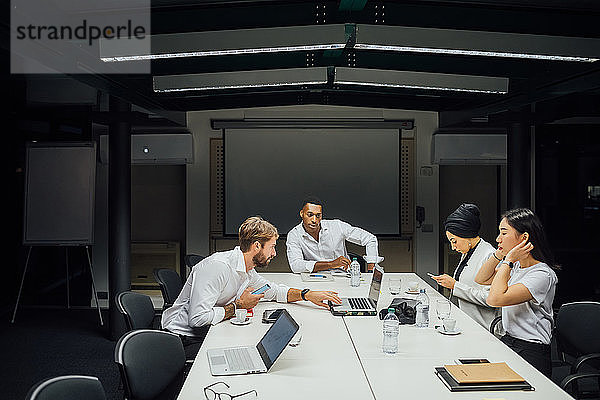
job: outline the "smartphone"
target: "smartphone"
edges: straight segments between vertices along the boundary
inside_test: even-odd
[[[488,363],[490,362],[486,359],[458,359],[458,363],[463,364],[473,364]]]
[[[257,289],[250,294],[260,294],[264,292],[269,289],[270,289],[270,285],[269,284],[265,284],[265,285],[258,289]]]
[[[263,312],[262,322],[265,323],[274,323],[277,319],[284,309],[268,309]]]

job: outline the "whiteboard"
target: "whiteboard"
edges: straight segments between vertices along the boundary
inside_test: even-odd
[[[96,163],[96,146],[95,142],[37,143],[27,143],[26,152],[25,183],[24,231],[23,243],[27,245],[89,245],[94,243],[94,210]]]
[[[240,225],[248,216],[259,215],[272,222],[283,235],[300,222],[299,212],[304,198],[308,195],[315,195],[325,202],[324,219],[337,218],[376,234],[400,235],[400,130],[394,129],[288,129],[226,129],[224,136],[224,213],[226,234],[237,234]]]

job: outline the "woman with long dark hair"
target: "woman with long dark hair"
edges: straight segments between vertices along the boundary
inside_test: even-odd
[[[528,208],[519,208],[508,211],[503,215],[499,226],[498,245],[495,256],[503,260],[498,263],[494,257],[484,263],[475,278],[475,282],[482,284],[491,284],[487,302],[491,306],[502,307],[502,321],[506,334],[501,340],[549,378],[551,374],[551,362],[550,345],[553,322],[553,304],[557,280],[554,270],[555,266],[550,249],[539,218]]]

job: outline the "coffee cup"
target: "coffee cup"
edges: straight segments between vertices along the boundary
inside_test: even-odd
[[[237,308],[235,312],[237,322],[245,322],[246,320],[247,314],[247,310],[244,308]]]
[[[407,286],[409,291],[413,292],[418,291],[419,287],[419,285],[417,281],[409,281]]]
[[[454,332],[456,328],[456,320],[452,318],[448,318],[444,319],[442,323],[443,323],[444,330],[448,332]]]

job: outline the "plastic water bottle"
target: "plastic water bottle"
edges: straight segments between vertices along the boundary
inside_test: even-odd
[[[383,321],[383,340],[382,349],[384,353],[389,354],[394,354],[398,352],[398,348],[399,321],[395,313],[394,308],[388,308],[388,313],[385,317]]]
[[[425,328],[429,326],[429,299],[424,288],[421,288],[418,296],[417,297],[418,302],[416,306],[416,319],[415,317],[416,326],[420,328]]]
[[[358,287],[360,284],[360,265],[356,259],[354,257],[350,265],[350,286],[354,287]]]

